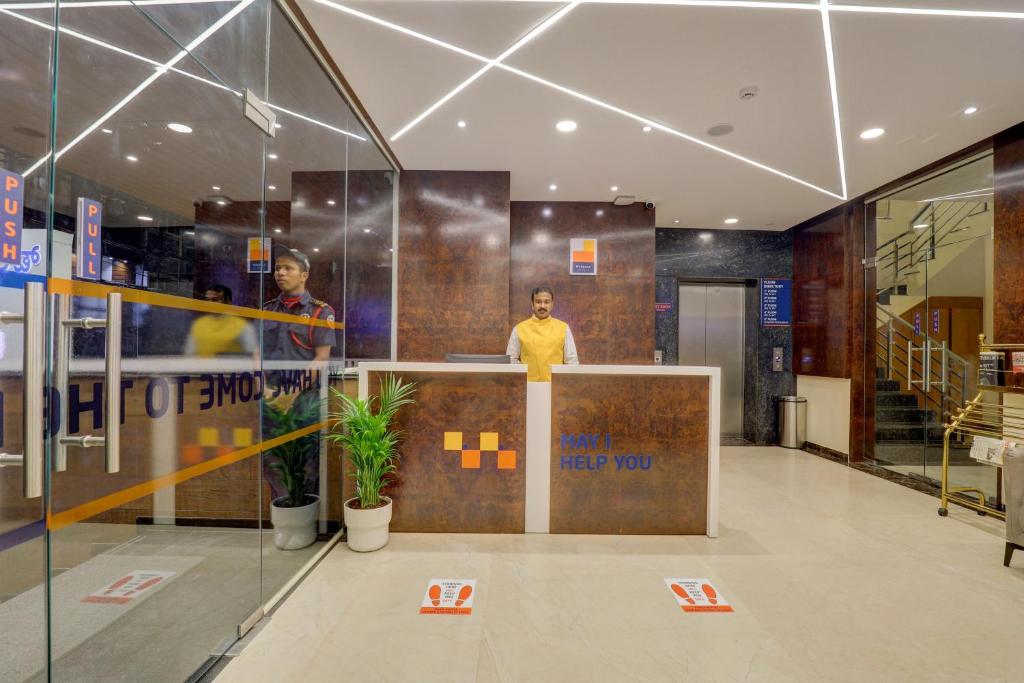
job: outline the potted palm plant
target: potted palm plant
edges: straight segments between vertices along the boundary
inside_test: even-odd
[[[271,501],[271,521],[274,528],[274,544],[281,550],[293,550],[303,548],[314,542],[317,536],[316,525],[318,514],[319,496],[308,493],[307,490],[319,448],[318,433],[312,433],[286,442],[266,452],[270,470],[278,474],[280,487],[285,493]],[[280,408],[268,402],[263,407],[264,433],[273,436],[285,435],[313,424],[319,420],[320,400],[315,394],[303,394],[288,408]]]
[[[344,503],[344,519],[347,530],[347,543],[352,550],[363,552],[375,551],[388,543],[393,501],[383,494],[383,490],[390,482],[390,475],[396,471],[399,458],[397,447],[401,435],[391,424],[399,409],[414,402],[411,397],[415,392],[415,383],[406,383],[390,374],[382,379],[378,396],[370,396],[365,400],[351,398],[332,387],[334,398],[340,402],[340,412],[329,412],[328,417],[330,431],[327,438],[343,448],[352,470],[350,474],[355,480],[357,495]]]

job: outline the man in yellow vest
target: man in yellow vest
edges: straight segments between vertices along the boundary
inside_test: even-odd
[[[507,354],[513,363],[525,363],[528,368],[528,381],[551,382],[551,364],[579,364],[576,348],[570,329],[566,323],[551,317],[554,301],[553,292],[548,286],[535,287],[531,293],[533,316],[515,326],[508,341]]]

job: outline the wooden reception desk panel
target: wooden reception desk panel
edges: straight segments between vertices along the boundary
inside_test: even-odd
[[[396,427],[402,431],[401,459],[394,485],[388,492],[395,500],[391,525],[392,531],[503,533],[524,533],[525,497],[526,386],[524,372],[421,372],[396,370],[395,374],[416,383],[415,405],[402,409]],[[377,393],[381,372],[369,372],[369,393]],[[346,497],[351,496],[352,482],[346,477]]]
[[[655,376],[554,374],[551,387],[550,532],[600,534],[704,534],[707,528],[709,376]]]

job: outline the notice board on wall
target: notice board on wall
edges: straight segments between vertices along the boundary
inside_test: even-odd
[[[791,326],[792,312],[792,306],[791,279],[762,279],[760,288],[761,316],[761,324],[766,327],[777,326]]]

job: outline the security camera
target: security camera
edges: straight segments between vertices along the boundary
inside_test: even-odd
[[[655,208],[655,203],[650,201],[646,201],[644,204],[644,208],[650,210]]]

